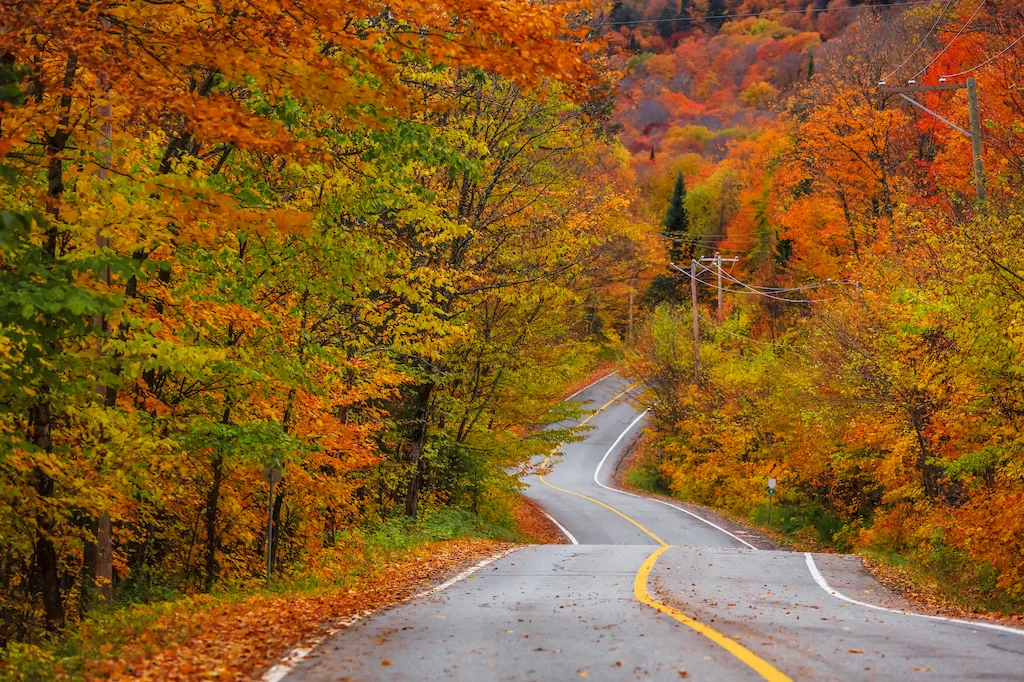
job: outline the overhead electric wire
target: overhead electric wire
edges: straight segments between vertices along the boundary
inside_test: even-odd
[[[736,283],[752,289],[775,293],[784,293],[823,288],[827,286],[834,286],[846,282],[846,280],[828,280],[818,283],[794,287],[765,287],[746,284],[738,279],[730,273],[723,270],[722,273],[726,278]]]
[[[761,345],[775,348],[779,347],[784,348],[807,348],[802,344],[796,344],[781,342],[775,342],[765,341],[731,331],[711,321],[704,314],[699,314],[699,318],[708,325],[726,334],[742,340],[754,343]]]
[[[750,291],[733,289],[722,287],[722,290],[731,293],[747,295],[757,295],[776,300],[785,302],[806,304],[830,301],[836,297],[821,299],[791,299],[752,289]],[[677,270],[685,274],[692,279],[709,287],[717,290],[720,286],[705,281],[673,263],[672,266]],[[745,286],[750,287],[741,282]]]
[[[956,0],[948,0],[948,1],[925,36],[919,41],[917,46],[901,64],[888,75],[884,76],[882,80],[886,81],[901,70],[917,54],[934,32],[941,20],[952,5]]]
[[[813,289],[821,288],[835,284],[832,282],[824,282],[796,287],[764,287],[748,284],[742,281],[723,269],[721,272],[723,276],[734,283],[738,284],[752,291],[760,293],[762,292],[775,294],[797,292]],[[705,266],[701,263],[697,263],[704,269],[713,274],[717,275],[719,270],[713,270]]]
[[[942,77],[944,78],[955,78],[977,70],[986,66],[1010,51],[1010,50],[1024,39],[1024,35],[1023,35],[1014,41],[1004,49],[989,59],[971,68],[952,74],[948,74]]]
[[[913,76],[911,80],[915,80],[932,66],[959,38],[973,21],[981,10],[985,5],[988,0],[982,0],[973,13],[954,36],[943,48],[940,52],[936,54],[928,64]]]
[[[876,10],[898,7],[909,7],[933,4],[939,0],[921,0],[895,3],[884,6],[864,5],[840,7],[810,8],[798,10],[765,11],[759,12],[713,15],[701,17],[680,17],[668,19],[647,19],[612,22],[603,22],[593,28],[598,28],[602,26],[617,26],[641,24],[651,24],[676,22],[680,23],[702,21],[712,19],[728,19],[758,17],[769,18],[776,16],[795,14],[804,15],[810,13],[818,13],[838,11]]]

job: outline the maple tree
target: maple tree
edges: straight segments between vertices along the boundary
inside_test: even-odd
[[[513,427],[559,420],[547,407],[566,379],[587,374],[604,333],[594,320],[624,316],[622,283],[643,261],[648,232],[621,186],[627,156],[607,130],[609,77],[586,3],[341,3],[5,2],[0,150],[3,166],[0,430],[0,535],[4,536],[0,641],[31,641],[81,620],[99,596],[206,591],[258,581],[267,561],[267,467],[284,469],[269,512],[276,536],[269,552],[280,576],[329,573],[331,548],[360,526],[449,507],[469,509],[494,522],[509,518],[516,503],[516,470],[560,432],[522,440]]]
[[[955,2],[946,14],[939,5],[849,18],[771,17],[769,6],[745,2],[734,9],[766,12],[759,18],[739,19],[656,44],[649,33],[634,40],[656,54],[636,61],[623,98],[626,143],[640,147],[633,163],[643,172],[647,213],[666,210],[672,181],[685,166],[691,239],[703,256],[717,251],[740,256],[738,267],[727,274],[724,316],[713,316],[714,288],[700,285],[702,388],[694,386],[689,304],[651,308],[629,363],[636,377],[643,378],[656,421],[651,434],[660,458],[653,464],[663,485],[684,499],[729,509],[766,523],[768,472],[780,482],[773,524],[810,544],[903,554],[969,604],[1019,611],[1024,595],[1020,556],[1024,547],[1018,431],[1019,272],[1012,263],[1020,249],[1019,158],[1021,106],[1012,83],[1021,61],[1013,46],[1021,31],[1019,2],[984,8],[973,18],[983,29],[963,32],[978,6]],[[914,77],[921,84],[977,77],[981,94],[989,202],[975,204],[969,138],[877,86]],[[748,108],[742,136],[728,137],[725,151],[710,146],[737,121],[733,113],[695,135],[687,108],[673,106],[667,85],[698,104],[694,112],[735,112],[737,101]],[[942,90],[920,93],[921,102],[958,126],[969,129],[966,93]],[[755,40],[765,61],[748,66],[739,79],[729,40]],[[676,73],[660,70],[659,59],[686,54]],[[719,46],[721,51],[688,56],[689,45]],[[641,153],[652,144],[660,149],[653,161]]]

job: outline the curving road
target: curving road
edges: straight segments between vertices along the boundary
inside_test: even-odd
[[[989,624],[931,618],[900,612],[911,607],[873,581],[856,558],[755,549],[756,537],[718,527],[679,507],[613,490],[610,475],[625,445],[642,427],[642,416],[620,396],[628,384],[612,375],[573,397],[604,408],[589,418],[586,440],[562,447],[565,456],[552,458],[547,476],[529,478],[526,494],[544,506],[576,545],[531,546],[502,556],[436,592],[354,623],[332,636],[310,654],[273,669],[264,679],[298,682],[350,680],[652,680],[961,680],[1024,680],[1024,631]]]

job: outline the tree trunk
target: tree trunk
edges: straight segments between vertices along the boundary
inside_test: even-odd
[[[53,520],[45,503],[41,503],[36,513],[36,521],[37,527],[34,556],[35,566],[40,594],[43,601],[45,625],[48,630],[57,631],[64,626],[64,609],[60,586],[57,554],[52,538],[54,526]],[[33,444],[47,452],[52,450],[51,432],[51,416],[49,400],[44,398],[30,412],[31,434]],[[36,465],[32,472],[33,485],[41,501],[52,498],[54,490],[53,478]]]
[[[213,481],[207,497],[205,515],[206,545],[205,572],[205,592],[211,592],[217,574],[216,553],[218,542],[216,523],[223,469],[223,457],[218,454],[213,461]]]
[[[412,443],[408,460],[413,466],[408,486],[405,503],[406,515],[413,517],[417,516],[420,491],[423,475],[423,468],[422,455],[426,443],[429,425],[429,407],[434,385],[431,381],[420,385],[416,395],[415,419],[413,424]]]

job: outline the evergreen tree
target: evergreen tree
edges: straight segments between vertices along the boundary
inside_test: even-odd
[[[663,9],[658,19],[657,29],[662,38],[669,40],[676,30],[675,21],[678,13],[678,7],[672,5],[675,3],[669,2]]]
[[[727,14],[727,8],[725,0],[709,0],[707,12],[705,16],[707,25],[713,27],[717,30],[724,24],[726,20],[721,18],[714,18]]]
[[[689,217],[685,206],[686,190],[685,181],[681,172],[677,176],[670,202],[663,221],[666,237],[673,240],[670,246],[670,257],[672,262],[680,263],[684,256],[683,245],[680,240],[687,238],[689,231]]]
[[[662,223],[665,237],[670,240],[669,251],[670,262],[684,268],[693,257],[695,249],[685,241],[689,239],[689,216],[685,207],[686,189],[684,178],[680,171],[677,177],[669,205]],[[657,275],[652,281],[644,297],[644,302],[648,307],[652,307],[663,301],[677,302],[676,292],[681,278],[680,273],[670,267],[669,272]]]

